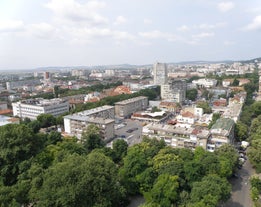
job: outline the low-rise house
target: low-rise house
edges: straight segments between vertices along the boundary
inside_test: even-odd
[[[180,123],[188,124],[193,125],[195,123],[196,117],[194,114],[188,111],[186,112],[185,112],[181,114],[176,116],[177,122]]]
[[[154,112],[148,112],[144,111],[146,112],[136,112],[132,114],[131,119],[136,120],[147,123],[150,122],[156,122],[154,123],[162,122],[168,118],[168,114],[164,111]]]
[[[174,102],[172,102],[162,101],[161,103],[160,101],[159,108],[160,110],[167,111],[175,113],[180,111],[181,107],[179,106],[181,105]]]
[[[224,87],[228,87],[233,83],[234,79],[224,79],[222,82],[222,86]]]

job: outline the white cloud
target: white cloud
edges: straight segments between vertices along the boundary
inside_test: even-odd
[[[261,7],[257,7],[253,8],[250,8],[246,10],[246,12],[253,13],[260,13],[261,11]]]
[[[190,30],[190,29],[187,25],[183,25],[177,28],[178,31],[182,31],[185,32]]]
[[[143,21],[144,24],[152,24],[152,20],[145,18]]]
[[[250,24],[249,24],[243,29],[248,30],[260,30],[261,28],[261,15],[259,15],[255,17]]]
[[[84,21],[84,23],[88,23],[90,25],[94,25],[103,24],[108,22],[108,19],[103,16],[99,14],[97,10],[104,8],[107,5],[103,2],[99,1],[88,1],[88,2],[84,4],[79,3],[75,0],[50,0],[52,1],[48,2],[45,6],[51,10],[52,10],[55,15],[56,18],[62,21],[66,20],[69,21],[76,22],[80,22]]]
[[[156,30],[149,32],[139,32],[138,34],[142,37],[150,39],[164,39],[171,42],[174,41],[178,40],[178,37],[173,34],[170,33],[166,33]]]
[[[111,38],[117,40],[131,40],[129,41],[135,40],[135,36],[127,32],[123,31],[113,30],[109,28],[97,28],[99,27],[92,28],[88,28],[84,27],[86,28],[67,28],[67,34],[70,34],[72,40],[76,40],[79,42],[84,42],[89,43],[94,42],[92,41],[96,39],[107,38]]]
[[[44,23],[32,24],[27,27],[29,34],[38,38],[45,39],[51,39],[56,36],[57,30],[56,28],[49,24],[42,22]]]
[[[235,42],[233,41],[226,41],[225,40],[224,45],[228,46],[233,45],[235,45]]]
[[[0,21],[0,32],[18,32],[24,30],[24,25],[23,21],[17,20],[7,20],[3,21]]]
[[[228,24],[225,22],[218,22],[220,23],[212,24],[201,24],[197,26],[196,27],[200,29],[214,29],[224,27]]]
[[[127,21],[125,17],[121,16],[118,16],[115,21],[114,24],[117,25],[123,24],[127,22],[125,21]]]
[[[211,37],[215,35],[213,32],[208,33],[210,32],[202,32],[202,33],[194,35],[192,36],[195,38],[200,38]]]
[[[220,2],[218,5],[218,9],[222,12],[227,12],[235,7],[235,4],[234,3],[229,1],[230,2]]]

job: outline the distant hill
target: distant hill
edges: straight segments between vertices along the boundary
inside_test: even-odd
[[[63,66],[59,66],[41,67],[34,69],[37,70],[45,71],[48,70],[63,70],[82,69],[88,70],[93,69],[104,69],[102,70],[109,69],[133,69],[141,67],[150,67],[154,64],[152,63],[150,64],[136,65],[128,64],[124,64],[106,65],[86,66],[69,66],[67,67]],[[239,62],[247,64],[248,63],[252,63],[261,62],[261,57],[257,58],[256,58],[248,60],[231,60],[211,61],[189,61],[173,62],[166,63],[169,64],[190,65],[209,64],[216,64],[220,63],[227,64],[231,64],[235,62]]]
[[[256,58],[248,60],[241,61],[239,62],[246,63],[254,63],[261,62],[261,57],[257,58]]]

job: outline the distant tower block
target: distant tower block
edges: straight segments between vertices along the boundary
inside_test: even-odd
[[[44,72],[44,80],[49,80],[50,78],[50,73],[48,72]]]
[[[158,63],[158,62],[154,64],[153,67],[154,83],[156,85],[161,85],[166,84],[168,76],[167,67],[168,66],[164,63]]]

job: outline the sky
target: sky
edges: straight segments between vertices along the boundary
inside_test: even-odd
[[[127,64],[152,64],[158,61],[167,63],[174,62],[203,60],[207,61],[236,60],[245,60],[260,57],[261,45],[261,0],[234,0],[229,1],[209,0],[0,0],[0,70],[7,69],[32,69],[40,67],[59,66],[82,66]]]

